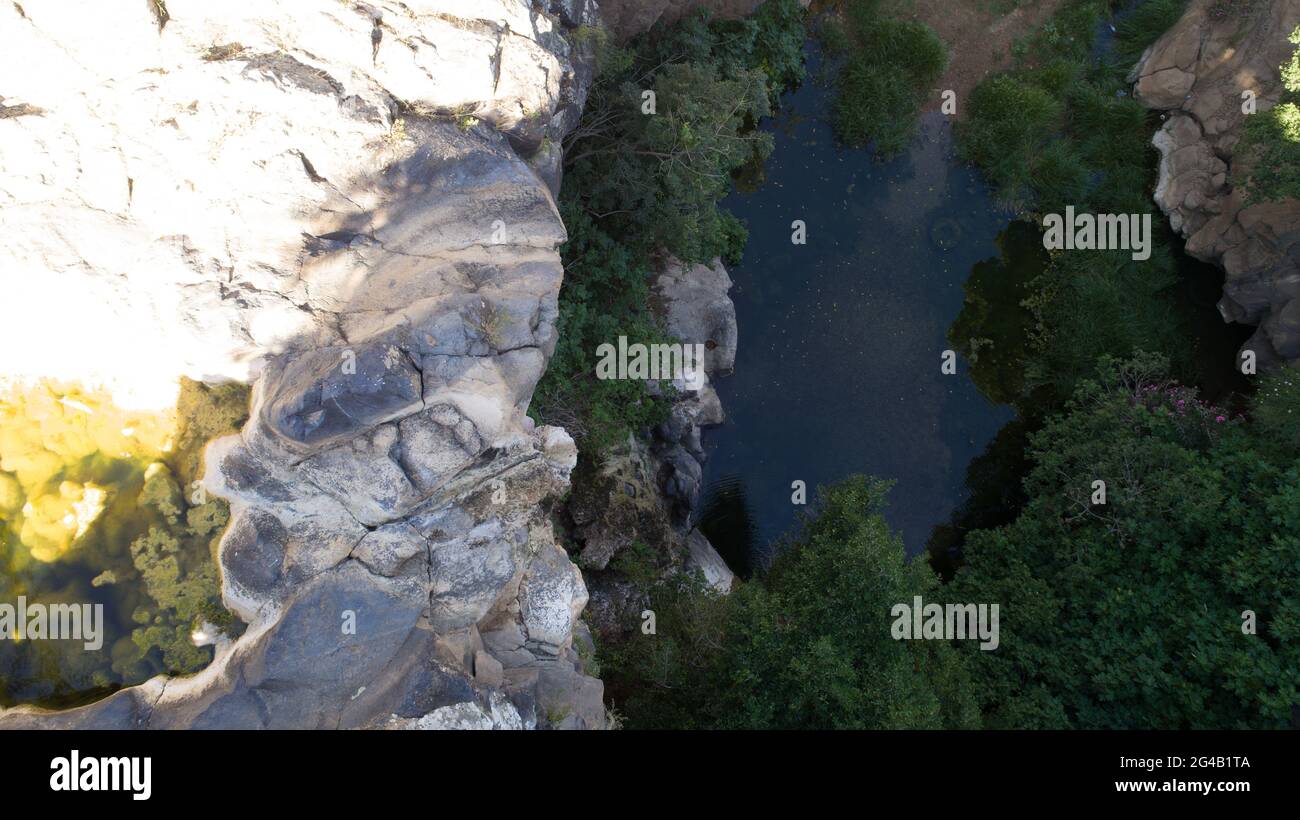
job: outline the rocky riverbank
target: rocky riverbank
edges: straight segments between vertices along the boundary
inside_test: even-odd
[[[1139,99],[1149,107],[1164,112],[1165,123],[1152,140],[1162,156],[1155,198],[1176,231],[1186,238],[1186,253],[1224,268],[1226,279],[1219,309],[1225,320],[1257,325],[1259,330],[1243,345],[1263,362],[1300,360],[1300,199],[1248,203],[1241,182],[1249,176],[1253,159],[1240,150],[1248,110],[1247,93],[1252,96],[1256,112],[1267,110],[1278,102],[1283,91],[1278,69],[1295,49],[1286,37],[1300,25],[1300,0],[1274,0],[1227,6],[1214,0],[1194,0],[1178,23],[1149,48],[1131,75]]]
[[[725,412],[710,379],[732,373],[738,336],[734,306],[728,294],[732,283],[720,259],[708,265],[685,265],[669,257],[661,266],[652,286],[652,307],[661,324],[684,345],[701,345],[705,351],[702,377],[691,383],[678,379],[673,386],[676,396],[668,418],[644,439],[632,437],[589,473],[575,478],[575,488],[567,508],[571,535],[578,546],[578,561],[589,583],[591,598],[587,616],[600,637],[618,640],[643,609],[643,593],[617,567],[617,557],[643,545],[651,549],[655,566],[663,573],[698,572],[705,582],[724,595],[732,589],[736,576],[696,526],[705,456],[701,440],[703,428],[724,423]]]

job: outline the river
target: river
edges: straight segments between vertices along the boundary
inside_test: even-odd
[[[940,373],[947,331],[963,306],[963,284],[975,263],[999,255],[995,240],[1012,217],[997,206],[976,171],[956,159],[949,118],[936,112],[925,116],[909,149],[895,159],[880,162],[870,150],[837,146],[828,117],[833,94],[818,78],[824,68],[819,47],[811,40],[805,46],[809,79],[783,98],[780,113],[764,126],[775,136],[775,150],[765,166],[765,178],[748,190],[736,190],[722,204],[747,223],[750,235],[743,261],[730,270],[740,334],[734,374],[716,383],[728,416],[726,424],[706,432],[705,493],[700,525],[732,564],[761,557],[796,518],[793,482],[804,481],[811,504],[814,488],[859,471],[896,480],[886,517],[902,537],[909,556],[921,553],[934,526],[948,519],[967,493],[964,483],[967,466],[1014,415],[1010,407],[988,401],[971,380],[967,364],[959,359],[955,375]],[[792,243],[792,221],[806,222],[806,245]]]
[[[908,150],[884,162],[868,150],[838,146],[829,124],[833,92],[821,78],[825,68],[820,47],[812,38],[805,45],[809,79],[783,97],[779,114],[761,125],[775,136],[775,149],[760,181],[745,180],[722,204],[747,223],[750,234],[743,261],[730,269],[739,330],[735,373],[716,382],[728,420],[705,433],[704,493],[698,524],[733,568],[743,575],[772,556],[775,541],[797,521],[794,482],[803,482],[811,504],[814,488],[859,472],[895,480],[885,516],[913,558],[930,546],[941,557],[971,527],[1005,524],[1018,508],[1027,431],[1010,406],[989,398],[1013,400],[1021,350],[983,350],[990,359],[976,387],[969,362],[958,357],[955,375],[941,373],[941,356],[966,329],[954,323],[962,309],[968,279],[984,299],[1021,300],[1018,288],[1046,264],[1036,228],[996,204],[978,173],[955,157],[951,119],[939,113],[926,114]],[[1236,352],[1252,329],[1223,323],[1214,305],[1223,284],[1222,270],[1179,254],[1180,281],[1172,302],[1188,333],[1196,384],[1205,398],[1239,409],[1248,387],[1236,367]],[[1101,22],[1093,58],[1106,60],[1113,49],[1112,22]],[[793,220],[806,223],[806,245],[791,242]]]

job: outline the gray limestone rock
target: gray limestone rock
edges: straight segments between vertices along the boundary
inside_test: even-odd
[[[571,44],[573,27],[595,24],[595,2],[566,0],[541,14],[526,0],[371,2],[357,9],[326,0],[230,8],[197,0],[167,0],[171,18],[161,29],[141,5],[74,0],[69,4],[0,4],[0,66],[6,105],[40,108],[42,115],[5,118],[0,143],[0,228],[24,240],[0,246],[0,276],[22,271],[21,299],[0,329],[7,355],[0,375],[96,381],[121,398],[167,405],[179,376],[251,383],[251,419],[241,434],[214,441],[206,451],[204,487],[231,503],[231,523],[219,546],[224,601],[248,626],[203,672],[185,679],[158,678],[82,708],[53,713],[25,706],[0,711],[0,727],[171,728],[531,728],[538,724],[539,687],[552,711],[576,715],[566,726],[603,726],[599,683],[574,669],[544,678],[525,640],[551,659],[562,651],[587,597],[580,574],[554,542],[544,502],[565,492],[577,452],[563,429],[536,426],[524,413],[556,343],[557,299],[563,272],[557,248],[567,237],[542,167],[558,168],[557,147],[576,122],[592,78],[591,47]],[[97,343],[70,355],[26,345],[56,302],[65,320],[97,329]],[[478,641],[478,624],[494,626],[493,645]]]
[[[654,295],[658,303],[656,312],[663,317],[667,330],[684,344],[703,345],[705,350],[705,370],[710,376],[727,374],[733,371],[738,335],[734,305],[727,294],[733,283],[719,259],[708,265],[686,265],[676,260],[668,260],[653,283]]]

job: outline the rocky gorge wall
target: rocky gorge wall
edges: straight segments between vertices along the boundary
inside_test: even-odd
[[[685,344],[700,345],[704,352],[702,365],[691,377],[674,379],[675,396],[667,419],[644,438],[633,437],[607,455],[595,473],[575,482],[566,510],[569,520],[568,534],[579,548],[576,558],[591,591],[586,619],[599,637],[615,643],[629,638],[628,624],[639,623],[641,614],[650,604],[645,592],[617,570],[617,558],[641,543],[656,553],[656,569],[664,573],[693,573],[720,594],[728,594],[737,582],[735,574],[697,526],[703,490],[703,466],[707,458],[702,441],[702,429],[724,423],[725,412],[712,380],[733,372],[738,339],[735,306],[728,295],[733,283],[720,259],[707,264],[686,264],[667,256],[653,278],[650,307],[667,332]]]
[[[577,450],[562,428],[535,427],[525,411],[554,346],[564,229],[555,206],[563,137],[577,122],[591,78],[590,59],[567,33],[597,20],[591,0],[421,0],[342,3],[325,0],[244,0],[216,5],[195,0],[106,4],[86,0],[76,5],[0,3],[0,224],[10,239],[0,250],[0,281],[8,306],[0,331],[6,380],[52,377],[101,383],[123,404],[164,404],[178,376],[253,383],[252,417],[241,434],[210,445],[203,489],[230,501],[232,521],[220,544],[223,600],[249,627],[200,674],[184,679],[156,678],[86,707],[55,714],[23,706],[0,713],[0,727],[599,728],[606,724],[601,682],[583,672],[585,584],[550,530],[550,501],[566,491]],[[62,344],[48,326],[55,311],[83,333]]]
[[[1300,198],[1248,204],[1240,183],[1250,174],[1252,158],[1238,150],[1247,114],[1243,110],[1243,92],[1254,92],[1258,112],[1277,104],[1283,91],[1278,69],[1295,49],[1286,37],[1300,25],[1300,0],[1265,0],[1228,7],[1214,0],[1193,0],[1183,17],[1149,49],[1132,73],[1138,98],[1149,107],[1164,112],[1165,122],[1152,141],[1161,154],[1156,201],[1168,216],[1172,227],[1186,238],[1186,253],[1224,268],[1226,278],[1219,308],[1225,320],[1257,325],[1259,330],[1242,347],[1254,351],[1261,362],[1300,360]]]

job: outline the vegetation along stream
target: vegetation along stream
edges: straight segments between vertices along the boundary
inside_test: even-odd
[[[744,179],[721,204],[745,223],[751,232],[742,263],[730,268],[740,336],[735,373],[717,384],[728,422],[706,432],[705,492],[700,527],[731,564],[742,571],[771,558],[772,544],[796,522],[795,481],[809,489],[861,472],[894,480],[885,516],[913,557],[931,546],[940,560],[970,522],[1002,523],[1015,513],[1028,427],[1037,426],[1044,390],[1025,390],[1036,317],[1021,307],[1049,264],[1030,202],[998,190],[954,145],[953,117],[936,111],[923,115],[900,150],[846,143],[838,106],[834,39],[823,34],[804,43],[809,80],[782,97],[777,115],[762,126],[773,135],[775,148],[756,179]],[[1190,334],[1188,372],[1211,400],[1245,388],[1233,358],[1251,329],[1223,324],[1214,307],[1223,276],[1217,269],[1173,251],[1179,273],[1167,283],[1169,319]],[[1098,21],[1087,63],[1104,67],[1114,56],[1117,27],[1136,4]],[[943,351],[960,352],[954,374],[941,371]],[[794,220],[806,225],[806,245],[792,242]],[[1153,170],[1145,145],[1135,164]]]
[[[1127,728],[1288,725],[1297,706],[1294,592],[1297,587],[1300,440],[1295,433],[1300,381],[1287,371],[1246,379],[1237,370],[1237,350],[1252,330],[1224,324],[1215,308],[1222,274],[1187,257],[1153,201],[1159,117],[1134,99],[1126,75],[1143,51],[1183,15],[1182,0],[1033,2],[1006,58],[957,102],[961,117],[919,113],[937,106],[948,61],[935,4],[864,0],[813,5],[812,38],[774,22],[781,0],[769,0],[755,19],[761,48],[741,53],[745,65],[788,65],[791,42],[801,44],[808,76],[796,88],[785,71],[775,117],[753,108],[761,151],[719,203],[674,203],[701,213],[696,224],[724,225],[734,216],[749,229],[744,247],[658,244],[698,262],[722,252],[733,278],[739,342],[734,375],[716,380],[728,420],[706,434],[705,497],[699,526],[745,581],[725,595],[628,560],[615,564],[657,617],[658,633],[644,640],[633,616],[621,633],[606,629],[599,647],[606,692],[632,727]],[[963,641],[906,641],[891,633],[889,612],[914,598],[998,605],[1003,613],[997,652]],[[1042,218],[1067,209],[1151,220],[1150,255],[1138,260],[1125,249],[1073,253],[1044,249]],[[634,64],[654,72],[686,53],[696,67],[733,59],[734,29],[716,25],[693,33],[694,51],[675,47],[673,31],[651,32]],[[653,402],[637,401],[623,420],[632,429],[653,419]],[[1243,610],[1271,625],[1243,638]],[[792,503],[796,480],[807,486],[807,505]],[[956,353],[956,373],[941,371],[945,349]],[[807,228],[807,244],[791,242],[797,219]],[[1108,489],[1104,505],[1093,500],[1099,478]],[[1019,3],[989,13],[1009,16]]]

